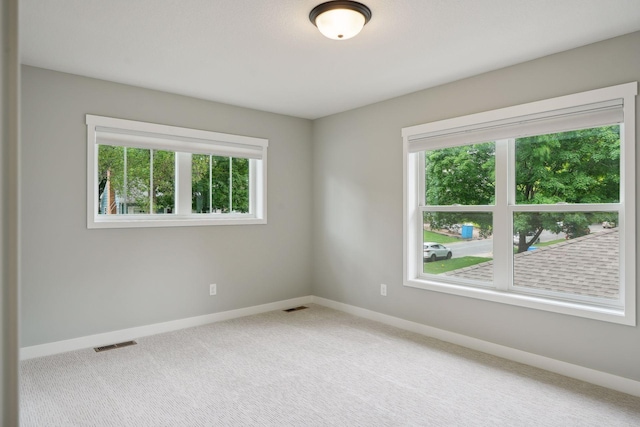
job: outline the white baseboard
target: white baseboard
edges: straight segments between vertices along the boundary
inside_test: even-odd
[[[313,296],[311,302],[361,317],[438,339],[489,354],[542,369],[562,375],[594,384],[635,396],[640,397],[640,382],[626,378],[561,361],[474,338],[421,324],[350,305],[319,297]]]
[[[216,322],[288,308],[311,303],[312,297],[307,296],[281,301],[227,311],[143,326],[82,337],[61,341],[20,348],[20,359],[24,360],[83,349],[102,346],[125,341],[134,340],[138,338]]]
[[[82,349],[96,347],[138,338],[221,321],[314,303],[368,319],[452,343],[514,361],[629,394],[640,397],[640,382],[626,378],[515,349],[403,319],[316,296],[305,296],[261,305],[138,327],[104,333],[56,342],[21,348],[20,353],[21,360],[52,355]]]

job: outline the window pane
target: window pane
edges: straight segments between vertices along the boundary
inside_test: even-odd
[[[206,155],[194,154],[192,157],[192,213],[210,213],[211,209],[210,190],[210,175],[211,155]]]
[[[609,212],[560,212],[556,213],[514,213],[514,285],[522,291],[533,290],[612,299],[619,298],[619,267],[620,263],[619,250],[618,214]]]
[[[125,189],[126,194],[123,214],[148,214],[150,211],[149,194],[150,182],[150,149],[126,148],[125,151],[126,176]]]
[[[492,213],[466,212],[424,212],[423,217],[423,273],[459,277],[489,283],[493,283],[493,238],[492,234],[493,226],[493,217]]]
[[[99,214],[115,214],[119,215],[136,214],[150,214],[150,202],[154,202],[152,213],[173,213],[175,206],[175,153],[166,151],[152,151],[148,149],[131,148],[103,145],[98,145],[98,168]],[[151,181],[153,183],[153,201],[149,199]],[[151,156],[153,156],[153,182],[151,178]]]
[[[98,208],[98,214],[119,214],[119,203],[123,202],[122,197],[124,193],[124,148],[105,145],[98,145],[98,193],[99,197]]]
[[[232,158],[232,212],[245,213],[249,212],[249,160],[244,158]]]
[[[518,204],[594,203],[609,203],[620,202],[620,127],[616,125],[516,139],[516,199]]]
[[[167,151],[153,150],[153,193],[154,197],[153,204],[153,212],[157,214],[169,214],[174,212],[175,206],[175,153]]]
[[[212,172],[211,181],[212,203],[212,213],[230,213],[229,188],[230,157],[211,156],[211,166]]]
[[[495,142],[477,144],[425,151],[425,197],[426,205],[492,205],[495,201]]]
[[[250,163],[249,159],[202,155],[192,155],[192,212],[197,213],[249,213],[249,171]]]

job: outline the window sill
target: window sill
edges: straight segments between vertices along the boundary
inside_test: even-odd
[[[191,215],[187,216],[167,215],[160,216],[150,215],[141,215],[134,218],[129,217],[123,218],[89,218],[87,228],[91,229],[114,228],[136,228],[159,227],[203,226],[238,225],[260,225],[268,223],[266,218],[257,218],[254,216],[216,216],[203,214],[205,215]]]
[[[477,299],[546,311],[631,326],[636,326],[635,313],[627,313],[621,308],[605,307],[578,303],[507,292],[498,291],[493,289],[485,289],[418,279],[410,279],[405,281],[405,286]]]

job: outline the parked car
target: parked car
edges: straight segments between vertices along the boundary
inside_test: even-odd
[[[433,262],[439,259],[450,259],[452,256],[452,251],[448,248],[441,244],[433,242],[424,242],[423,247],[424,252],[423,254],[423,258],[425,262],[429,261]]]
[[[606,221],[602,222],[602,227],[606,229],[615,228],[616,226],[617,225],[613,222]]]

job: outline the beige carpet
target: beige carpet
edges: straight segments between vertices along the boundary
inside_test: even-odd
[[[99,353],[90,349],[25,361],[21,365],[21,419],[24,426],[402,426],[640,426],[640,399],[624,394],[366,320],[316,305],[290,314],[278,311],[140,339],[138,345]]]

